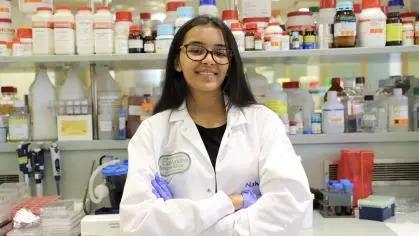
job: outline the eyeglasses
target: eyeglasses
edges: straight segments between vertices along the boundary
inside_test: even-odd
[[[216,63],[220,65],[224,65],[229,64],[230,61],[232,57],[232,53],[229,49],[221,47],[217,48],[215,48],[211,51],[206,48],[205,47],[193,44],[186,44],[180,47],[181,48],[185,48],[186,54],[189,59],[193,61],[201,61],[205,59],[209,53],[211,54],[212,58]]]

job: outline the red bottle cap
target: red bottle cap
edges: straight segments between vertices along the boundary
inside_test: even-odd
[[[38,6],[37,11],[51,11],[52,13],[52,8],[50,7],[39,7]]]
[[[234,31],[242,31],[242,25],[239,23],[232,23],[231,26],[231,30]]]
[[[341,79],[337,77],[333,77],[335,78],[332,78],[332,84],[339,84],[340,86]]]
[[[185,6],[185,2],[179,1],[176,1],[172,2],[168,2],[166,6],[166,10],[167,12],[172,11],[176,11],[177,9],[177,8]]]
[[[92,8],[88,6],[81,5],[77,7],[77,11],[90,11],[91,13],[92,9]]]
[[[32,29],[30,28],[18,28],[16,34],[18,38],[32,38]]]
[[[136,24],[132,24],[134,25],[131,25],[129,30],[131,31],[129,32],[141,32],[141,30],[142,30],[140,25]]]
[[[299,82],[297,81],[292,81],[290,82],[284,82],[282,85],[283,88],[286,89],[290,89],[297,88],[298,90],[299,86]]]
[[[11,86],[4,86],[2,87],[1,88],[1,93],[16,93],[14,92],[18,90]]]
[[[336,0],[321,0],[320,4],[320,8],[322,9],[331,8],[336,8]]]
[[[244,22],[246,23],[255,22],[266,22],[268,23],[270,18],[268,17],[254,17],[252,18],[244,18]]]
[[[132,21],[132,13],[128,11],[119,11],[115,13],[116,17],[116,22],[121,21]]]
[[[150,20],[151,18],[151,13],[147,12],[144,12],[140,13],[140,19],[145,20]]]
[[[354,5],[354,13],[358,14],[361,13],[361,4],[357,3],[355,4]]]
[[[249,30],[253,30],[256,31],[257,29],[257,24],[252,22],[251,23],[247,23],[246,26],[246,30],[251,31]]]
[[[12,22],[11,19],[5,18],[0,18],[0,22],[7,23],[11,23]]]
[[[238,11],[234,10],[224,10],[222,13],[222,20],[238,20]]]
[[[307,15],[311,16],[314,14],[311,12],[295,11],[294,12],[290,12],[286,15],[289,17],[296,16],[302,16]]]
[[[380,8],[381,6],[380,0],[362,0],[362,9],[375,8]]]
[[[58,5],[56,8],[56,10],[67,10],[71,11],[72,9],[72,7],[67,5]]]

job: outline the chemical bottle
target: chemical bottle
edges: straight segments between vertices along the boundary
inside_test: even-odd
[[[311,116],[314,110],[314,103],[313,99],[309,93],[305,90],[300,90],[300,85],[298,81],[291,82],[287,82],[283,83],[283,90],[287,93],[288,103],[288,113],[289,121],[297,121],[297,133],[301,134],[302,133],[311,133]]]
[[[388,101],[389,111],[389,131],[392,132],[408,132],[409,125],[408,106],[408,98],[402,94],[402,89],[400,88],[394,88],[393,91],[393,96],[389,97]]]
[[[52,55],[54,52],[54,42],[52,16],[52,8],[48,7],[41,7],[37,9],[37,13],[32,16],[32,24],[33,46],[33,54],[38,55]]]
[[[360,15],[360,47],[384,47],[386,44],[386,21],[387,17],[380,8],[380,0],[362,0],[362,11]]]
[[[75,54],[75,40],[74,21],[74,17],[71,11],[71,6],[56,6],[56,12],[53,17],[54,27],[54,48],[55,54],[62,55],[68,55]]]
[[[94,16],[94,36],[95,54],[113,54],[113,43],[114,39],[113,24],[113,16],[110,11],[108,6],[99,6],[95,15]]]
[[[58,97],[60,101],[69,100],[84,100],[87,98],[86,93],[85,87],[83,83],[79,78],[77,74],[76,69],[74,66],[67,71],[67,77],[64,83],[59,89]]]
[[[130,27],[132,24],[132,13],[128,11],[118,11],[120,12],[116,12],[116,19],[114,29],[115,40],[114,41],[115,47],[114,52],[117,54],[128,54],[128,43],[129,31]]]
[[[354,88],[353,83],[353,79],[348,78],[344,80],[344,92],[346,96],[342,99],[345,109],[345,132],[350,133],[357,132],[361,132],[361,120],[364,110],[364,102],[362,94],[358,94],[358,93]]]
[[[14,110],[12,114],[10,115],[9,120],[9,141],[25,141],[29,140],[30,136],[30,117],[27,111],[27,106],[26,106],[24,101],[22,100],[16,100],[14,103]]]
[[[404,1],[402,0],[389,0],[388,3],[388,11],[389,13],[393,12],[404,13],[408,11],[404,8]]]
[[[336,13],[336,0],[321,0],[320,4],[320,8],[318,22],[318,34],[319,48],[322,49],[332,48],[333,46],[333,34],[334,36],[333,26]]]
[[[199,13],[199,15],[207,15],[215,17],[218,17],[218,10],[216,6],[216,0],[200,0]]]
[[[417,88],[414,88],[414,97],[415,95],[414,102],[412,111],[414,119],[413,123],[414,125],[413,131],[419,131],[419,87],[415,87]]]
[[[76,27],[76,44],[77,54],[82,55],[94,54],[94,42],[93,23],[94,23],[92,11],[91,7],[85,6],[78,6],[78,11],[75,17]]]
[[[342,102],[343,98],[344,100],[346,95],[344,91],[344,90],[341,86],[341,79],[336,77],[334,78],[332,78],[332,84],[328,91],[337,91],[338,101]],[[327,100],[327,94],[325,94],[324,101],[325,103]]]
[[[281,91],[281,86],[277,83],[272,83],[269,87],[265,97],[265,103],[268,108],[269,108],[279,116],[287,129],[288,130],[289,125],[287,101],[287,95],[285,92]]]
[[[1,92],[2,96],[0,100],[0,115],[6,117],[5,122],[7,124],[8,117],[12,114],[13,110],[14,103],[17,99],[16,94],[17,94],[17,90],[15,87],[9,86],[3,86],[5,87],[1,87]]]
[[[362,114],[361,124],[362,132],[372,133],[375,132],[378,126],[377,107],[375,102],[374,101],[374,96],[372,95],[366,95],[364,101],[365,99],[365,111],[363,115]]]
[[[146,94],[143,89],[139,88],[131,88],[130,90],[130,94],[128,100],[128,107],[127,130],[127,136],[128,138],[132,138],[142,121],[146,119],[148,115],[144,109],[144,104],[148,103],[149,99],[148,100],[149,95]]]
[[[176,14],[177,14],[175,22],[175,31],[176,33],[178,29],[188,21],[194,17],[195,15],[194,8],[189,6],[185,6],[187,7],[179,7],[177,10]]]
[[[121,91],[117,83],[112,77],[109,72],[109,68],[104,66],[96,66],[96,71],[95,76],[98,83],[97,87],[98,105],[99,135],[99,139],[113,139],[116,135],[119,126],[118,111],[120,107],[121,101]]]
[[[344,133],[344,107],[342,103],[338,101],[337,96],[337,92],[335,91],[328,91],[327,94],[327,102],[323,105],[322,114],[322,127],[323,133],[328,134],[335,134]]]
[[[264,104],[264,98],[268,88],[268,83],[267,78],[262,75],[257,73],[255,69],[255,67],[248,67],[246,72],[246,76],[250,86],[251,90],[255,97],[257,102],[261,104]]]
[[[186,5],[184,1],[168,1],[166,5],[166,18],[162,23],[175,25],[177,12],[177,9]]]
[[[54,85],[51,82],[45,70],[46,69],[40,69],[36,74],[35,80],[29,88],[30,94],[31,120],[32,140],[57,140],[57,124],[56,115],[54,111],[54,107],[56,100],[56,93]]]

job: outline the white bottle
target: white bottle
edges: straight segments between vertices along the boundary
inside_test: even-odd
[[[170,24],[174,25],[176,20],[177,14],[177,9],[186,5],[184,1],[168,1],[166,7],[166,19],[162,22],[166,24]]]
[[[386,20],[387,18],[380,8],[380,1],[363,1],[362,9],[363,9],[360,15],[360,25],[359,23],[360,31],[360,47],[368,47],[370,48],[375,47],[384,47],[386,43]]]
[[[409,114],[408,103],[408,98],[402,94],[402,89],[400,88],[394,88],[393,91],[393,96],[392,96],[388,98],[388,102],[389,112],[388,110],[389,118],[389,132],[408,132],[409,126],[409,117],[408,112]]]
[[[332,31],[335,17],[336,13],[336,3],[332,1],[326,1],[328,0],[324,1],[321,1],[319,13],[318,24],[318,34],[319,48],[321,49],[325,49],[329,48],[333,46],[333,35]]]
[[[344,108],[343,104],[338,101],[337,98],[337,92],[335,91],[329,91],[327,94],[327,102],[323,105],[322,112],[322,125],[323,133],[328,134],[335,134],[344,133]]]
[[[113,16],[107,6],[99,6],[95,15],[94,16],[94,36],[95,54],[112,54],[114,46],[113,45],[114,38],[113,25]]]
[[[32,140],[53,140],[57,139],[57,123],[56,116],[53,109],[56,101],[56,97],[55,88],[52,83],[51,83],[45,70],[40,70],[36,75],[35,81],[31,85],[29,90],[30,92],[31,116],[31,120]]]
[[[48,7],[41,7],[37,9],[37,13],[32,16],[32,26],[33,48],[33,55],[52,55],[54,52],[54,42],[53,21],[52,8]]]
[[[97,84],[98,106],[99,139],[113,139],[113,127],[117,127],[118,122],[117,115],[118,110],[120,107],[121,92],[119,86],[111,76],[109,72],[109,68],[102,66],[96,66],[96,70],[95,77],[97,77],[98,85]]]
[[[168,53],[174,37],[174,26],[170,24],[161,24],[157,26],[157,30],[156,47],[156,53]]]
[[[85,87],[82,81],[80,80],[75,67],[71,67],[67,72],[67,77],[63,84],[59,89],[58,97],[60,101],[69,100],[77,100],[81,101],[86,99],[86,92]]]
[[[94,24],[92,9],[87,6],[79,6],[77,9],[78,11],[75,17],[76,27],[76,42],[77,54],[81,55],[85,55],[94,54],[94,43],[93,22]]]
[[[116,12],[116,19],[114,27],[114,34],[115,38],[114,42],[115,46],[115,54],[128,54],[128,43],[129,31],[130,27],[132,24],[132,13],[127,11],[119,11],[121,12]]]
[[[218,17],[218,10],[216,6],[216,0],[200,0],[199,13],[199,15],[207,15],[215,17]]]
[[[267,78],[262,75],[257,73],[255,69],[255,67],[247,67],[246,76],[248,82],[250,86],[252,92],[255,97],[256,101],[261,104],[264,104],[265,102],[264,98],[269,86],[267,79]]]
[[[244,52],[245,50],[245,34],[240,23],[233,23],[231,26],[231,30],[234,37],[237,45],[238,47],[239,52]]]
[[[287,95],[285,92],[281,91],[281,89],[280,85],[276,83],[272,83],[269,87],[268,91],[266,92],[265,99],[265,103],[268,108],[269,108],[279,116],[287,129],[288,131],[289,125],[288,112],[287,103],[288,105],[287,99]]]
[[[176,30],[174,31],[178,32],[177,31],[181,26],[194,17],[195,14],[194,9],[193,7],[187,6],[185,7],[179,7],[177,10],[176,14],[177,14],[175,22],[175,26]]]
[[[68,55],[75,54],[75,42],[74,21],[74,17],[71,11],[71,6],[57,6],[55,15],[53,16],[54,28],[54,50],[55,54],[60,55]]]

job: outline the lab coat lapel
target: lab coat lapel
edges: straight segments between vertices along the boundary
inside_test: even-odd
[[[180,107],[172,112],[169,122],[175,122],[179,121],[183,123],[181,124],[180,128],[180,132],[183,137],[184,138],[194,146],[197,150],[204,158],[209,165],[210,166],[212,166],[209,156],[198,130],[194,122],[190,116],[188,112],[186,107],[186,103],[184,102]]]

